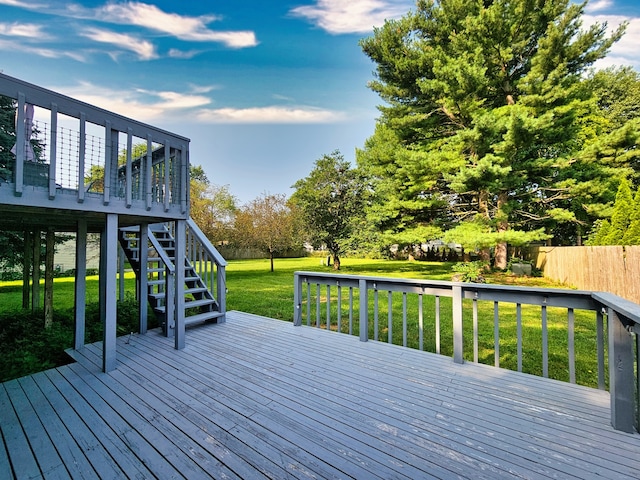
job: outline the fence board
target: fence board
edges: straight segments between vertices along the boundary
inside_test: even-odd
[[[543,271],[545,277],[582,290],[604,291],[612,293],[640,304],[640,246],[572,246],[570,247],[532,247],[529,252],[530,258],[538,269]]]

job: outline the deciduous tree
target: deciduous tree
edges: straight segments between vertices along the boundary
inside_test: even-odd
[[[356,226],[357,219],[363,215],[366,190],[362,179],[357,170],[353,169],[338,150],[328,155],[324,155],[315,162],[315,167],[306,178],[298,180],[293,186],[296,190],[292,196],[291,201],[300,208],[301,213],[308,241],[316,247],[325,246],[333,258],[333,269],[340,270],[340,258]]]
[[[299,225],[299,217],[294,206],[290,205],[284,194],[270,194],[264,193],[238,210],[235,217],[235,243],[241,247],[256,248],[266,253],[270,260],[270,270],[274,272],[274,259],[277,255],[302,246]]]

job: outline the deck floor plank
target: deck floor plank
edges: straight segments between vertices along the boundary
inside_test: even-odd
[[[545,444],[548,440],[543,441],[535,448],[529,448],[529,442],[523,442],[522,448],[528,448],[527,456],[530,458],[537,458],[540,464],[548,463],[553,468],[559,468],[560,464],[554,461],[552,457],[558,453]],[[419,414],[420,409],[416,410],[415,404],[410,404],[411,412],[394,425],[388,425],[389,431],[401,433],[404,425],[411,425]],[[475,438],[469,437],[464,438],[448,444],[448,446],[453,446],[458,454],[462,453],[459,445],[473,444],[478,453],[484,449],[475,439],[483,437],[476,434]],[[410,441],[417,439],[415,432],[424,432],[430,430],[432,419],[432,415],[426,419],[412,431],[406,432],[407,438]],[[583,458],[576,459],[574,463],[578,471],[572,472],[570,466],[565,473],[568,475],[572,474],[580,476],[586,474],[581,462],[589,461],[589,457],[584,456]],[[450,428],[446,423],[440,421],[441,426],[440,430],[433,430],[434,437],[441,440],[450,436],[449,432]],[[486,435],[493,442],[484,447],[485,453],[490,458],[489,449],[495,452],[498,447],[495,436]],[[313,372],[313,383],[308,386],[311,391],[315,391],[321,381],[321,372]],[[367,422],[372,422],[378,425],[383,425],[378,418],[372,418],[362,417],[358,424],[363,424]],[[267,366],[271,369],[277,368],[276,364],[269,366],[269,359],[265,355],[257,364]],[[338,390],[340,397],[345,398],[345,392],[349,389],[349,385],[341,385]],[[514,446],[514,437],[508,443],[504,443],[503,449],[507,451],[512,450],[517,443]],[[304,372],[300,372],[300,375],[278,375],[279,377],[288,378],[299,378],[302,383]],[[324,400],[331,401],[334,394],[330,388],[325,394]],[[252,349],[253,353],[257,351],[258,345],[243,345],[242,348]],[[357,402],[362,399],[357,395],[350,399],[346,399],[347,405],[351,402]],[[509,463],[502,459],[498,459],[497,464],[504,466]],[[364,394],[369,398],[375,395],[375,390]],[[386,412],[383,410],[379,410],[380,418],[384,418]],[[214,349],[219,347],[209,342],[208,348]],[[380,397],[379,403],[385,403],[385,397]],[[348,423],[348,419],[337,419],[344,423]],[[328,378],[335,378],[334,374],[330,372]],[[378,402],[373,402],[373,408],[377,408]],[[569,463],[564,457],[561,464]],[[572,450],[567,449],[567,454],[572,455]],[[598,470],[598,466],[592,466],[589,468]],[[517,466],[512,465],[512,468],[517,472]],[[398,397],[405,397],[404,393],[396,396]],[[261,377],[269,374],[262,372]],[[487,456],[481,460],[487,462]],[[288,390],[293,392],[293,385]],[[356,413],[349,413],[352,418]],[[544,468],[538,473],[545,473]],[[430,409],[428,403],[425,408]],[[441,450],[437,454],[444,454]],[[520,462],[527,462],[523,458]],[[239,345],[233,348],[241,348]],[[424,443],[420,447],[425,448]],[[556,448],[563,446],[558,444]],[[321,393],[316,391],[317,394]]]
[[[17,382],[15,379],[4,383],[0,389],[0,428],[7,452],[11,462],[11,466],[13,474],[16,478],[41,478],[41,472],[33,452],[30,447],[28,440],[9,396],[9,392]]]
[[[50,402],[37,385],[33,376],[19,378],[19,383],[32,406],[34,412],[39,419],[48,437],[51,441],[61,461],[71,478],[78,479],[88,479],[95,478],[96,473],[86,457],[75,441],[71,433],[67,430],[62,421],[56,414]]]
[[[29,377],[33,379],[49,402],[55,414],[47,418],[48,422],[56,421],[55,416],[62,422],[68,432],[96,473],[103,479],[116,479],[125,477],[124,473],[110,455],[96,435],[87,425],[79,413],[69,403],[58,388],[65,389],[61,382],[54,384],[44,371]],[[93,478],[88,468],[85,472],[87,478]],[[60,438],[56,441],[64,441],[64,438]],[[90,417],[84,418],[87,422]]]
[[[256,413],[256,409],[248,405],[239,405],[238,398],[226,396],[224,392],[212,388],[211,381],[201,382],[190,372],[187,384],[185,376],[177,377],[171,373],[176,369],[168,366],[168,362],[157,362],[159,355],[157,350],[148,351],[150,359],[140,355],[140,350],[132,355],[130,351],[124,350],[123,355],[128,356],[132,362],[144,362],[139,366],[154,374],[148,376],[150,388],[156,391],[162,390],[167,393],[166,399],[180,399],[184,402],[176,406],[183,415],[196,423],[204,425],[209,435],[218,437],[222,434],[225,438],[225,444],[232,445],[232,441],[225,432],[231,434],[244,444],[238,451],[254,450],[266,458],[277,459],[276,465],[288,465],[290,472],[282,472],[282,475],[294,474],[295,478],[314,478],[317,474],[324,478],[341,478],[342,473],[333,467],[320,463],[313,457],[309,455],[304,456],[285,439],[269,436],[269,431],[260,428],[249,418]],[[255,464],[255,457],[244,455],[245,461]],[[228,463],[228,455],[235,453],[226,451],[224,455]],[[183,394],[174,394],[177,389]],[[243,478],[247,478],[251,475],[243,474]]]
[[[126,478],[152,478],[153,474],[151,469],[153,466],[143,464],[135,454],[137,447],[135,443],[130,444],[125,436],[122,436],[112,428],[111,418],[100,416],[100,410],[96,409],[97,405],[92,405],[76,388],[83,389],[87,388],[80,383],[74,384],[69,382],[67,378],[61,372],[68,370],[67,366],[45,371],[48,378],[56,387],[60,393],[90,430],[95,437],[100,442],[102,447],[99,451],[103,449],[109,454],[111,460]],[[98,473],[99,477],[108,476],[112,474],[111,470],[105,472],[102,468]],[[93,451],[87,451],[87,455],[94,457]],[[114,476],[110,478],[123,478]]]
[[[560,451],[564,450],[564,454],[572,456],[576,456],[579,463],[592,461],[592,459],[598,462],[600,458],[594,458],[591,454],[587,453],[582,454],[580,450],[582,438],[580,437],[576,437],[574,432],[573,434],[564,436],[558,434],[557,430],[548,429],[548,431],[540,433],[541,436],[539,444],[537,446],[538,450],[541,446],[543,450],[553,448],[551,452],[555,455]],[[527,444],[532,441],[531,433],[527,427],[530,427],[531,422],[529,416],[526,416],[523,422],[523,430],[522,434],[526,436],[524,440]],[[464,411],[468,407],[466,398],[467,399],[474,396],[470,392],[464,397],[465,399],[461,410],[457,415],[459,416],[464,415]],[[620,458],[621,461],[636,468],[638,467],[638,462],[632,459]],[[322,380],[320,373],[314,370],[313,377],[314,386],[315,385]],[[512,437],[506,447],[506,448],[510,449],[514,446],[513,442],[518,441],[518,437]],[[340,391],[343,392],[350,387],[347,385],[341,385]],[[499,427],[498,422],[495,422],[486,424],[489,426]],[[581,442],[579,443],[575,442],[571,445],[571,439],[575,440],[576,438],[580,438]],[[590,389],[586,389],[580,386],[580,390],[590,393]],[[445,414],[444,408],[442,414],[439,413],[439,418],[442,418]],[[508,424],[513,425],[513,419],[507,419],[509,420]],[[604,464],[605,468],[609,468],[613,465]],[[602,392],[597,392],[599,397],[603,397]],[[357,378],[352,378],[351,382],[357,382]],[[536,449],[536,445],[534,444],[531,449],[532,451]],[[463,428],[473,427],[473,424],[470,424]],[[483,438],[481,436],[474,434],[476,438]],[[492,371],[496,370],[491,367],[486,367]],[[615,451],[615,444],[612,448],[612,452]],[[602,443],[598,442],[601,449],[602,447]],[[246,347],[251,349],[251,344]],[[495,442],[495,437],[491,441]],[[490,446],[495,447],[495,443]],[[451,407],[450,403],[447,408]],[[255,344],[252,348],[256,348]],[[406,393],[403,397],[407,397]],[[596,471],[598,467],[596,464]],[[505,432],[503,429],[503,435]]]
[[[109,374],[101,374],[101,344],[93,344],[72,353],[78,362],[0,385],[0,431],[3,443],[0,453],[0,474],[39,478],[270,478],[274,479],[355,478],[592,479],[627,479],[640,477],[640,436],[614,431],[609,424],[608,393],[473,363],[455,365],[450,358],[377,342],[361,342],[355,337],[237,312],[228,312],[226,323],[197,326],[187,330],[187,347],[180,351],[173,349],[173,340],[154,332],[117,339],[117,369]]]

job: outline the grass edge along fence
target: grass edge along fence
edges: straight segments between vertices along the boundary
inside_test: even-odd
[[[297,271],[294,275],[294,325],[299,326],[304,324],[359,336],[361,341],[376,340],[452,356],[455,363],[469,361],[488,364],[486,352],[493,352],[493,366],[514,367],[503,360],[510,349],[515,353],[515,370],[549,378],[549,370],[567,370],[569,382],[576,383],[576,360],[589,362],[596,367],[586,370],[597,378],[597,382],[578,382],[603,389],[609,388],[611,403],[611,422],[614,428],[628,432],[640,429],[638,354],[640,350],[640,305],[608,293],[584,291],[361,276]],[[541,361],[538,367],[523,368],[532,362]],[[592,339],[583,345],[584,336]]]

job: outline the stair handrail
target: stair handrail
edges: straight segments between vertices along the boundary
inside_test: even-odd
[[[227,262],[224,258],[211,243],[210,241],[202,231],[190,217],[187,221],[188,227],[192,230],[196,237],[200,242],[207,252],[215,261],[218,266],[225,267],[227,266]]]
[[[151,230],[151,233],[148,237],[153,246],[168,270],[170,274],[175,274],[175,266],[168,255],[165,250],[155,236]]]

